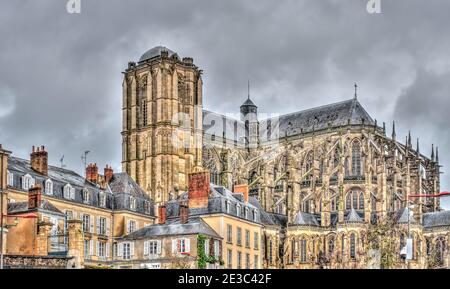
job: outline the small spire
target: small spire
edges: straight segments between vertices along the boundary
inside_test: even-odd
[[[433,163],[435,160],[435,155],[434,144],[432,144],[431,160]]]
[[[439,149],[440,148],[436,147],[436,163],[439,163]]]
[[[409,148],[412,148],[412,142],[411,135],[411,131],[409,131],[408,136],[408,144]]]
[[[357,92],[358,86],[356,82],[355,82],[354,86],[355,90],[354,98],[356,101],[357,97]]]
[[[417,138],[417,143],[416,147],[417,155],[421,156],[420,155],[420,149],[419,138]]]
[[[250,99],[250,80],[248,80],[248,99]]]
[[[396,138],[396,134],[395,121],[393,121],[393,125],[392,136],[392,140],[394,140],[395,142]]]
[[[383,122],[383,132],[386,133],[386,124],[387,123]]]

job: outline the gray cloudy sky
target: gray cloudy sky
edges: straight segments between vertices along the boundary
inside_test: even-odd
[[[121,73],[129,60],[137,60],[147,49],[162,44],[184,56],[191,56],[204,73],[204,100],[206,108],[223,113],[236,112],[246,96],[247,78],[251,79],[252,97],[261,111],[285,113],[351,98],[355,80],[359,85],[359,99],[372,116],[390,127],[393,119],[397,121],[399,139],[411,129],[413,138],[421,137],[421,150],[429,156],[432,142],[440,147],[440,155],[444,173],[450,165],[450,158],[447,153],[450,146],[449,114],[447,110],[450,106],[450,40],[448,36],[450,0],[382,0],[382,14],[367,14],[365,0],[295,0],[269,1],[257,0],[223,1],[203,0],[157,1],[81,0],[81,14],[67,14],[64,0],[2,0],[0,4],[0,141],[17,156],[28,158],[31,146],[44,144],[48,147],[51,163],[56,165],[63,154],[67,166],[82,173],[81,153],[85,150],[92,150],[88,161],[97,162],[102,168],[107,162],[119,171],[121,155]],[[442,190],[450,190],[449,176],[442,175]],[[446,207],[450,209],[450,200],[446,200]]]

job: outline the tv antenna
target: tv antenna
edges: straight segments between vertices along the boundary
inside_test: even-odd
[[[81,159],[83,162],[86,170],[87,164],[87,155],[91,152],[89,151],[88,150],[83,153],[85,154],[81,156]]]
[[[64,154],[59,161],[60,161],[60,166],[61,168],[65,168],[67,166],[65,165],[64,164],[64,156],[65,158]]]

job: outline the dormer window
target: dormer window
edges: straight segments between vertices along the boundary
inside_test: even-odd
[[[150,214],[150,203],[149,201],[145,201],[144,204],[144,210],[145,214]]]
[[[85,204],[89,204],[90,202],[90,195],[88,190],[87,189],[83,189],[82,193],[83,201]]]
[[[257,217],[258,213],[257,210],[254,210],[253,213],[253,221],[256,222],[257,222]]]
[[[236,206],[236,212],[238,213],[236,213],[239,218],[241,215],[241,207],[238,203]]]
[[[35,184],[35,180],[28,174],[22,177],[22,189],[24,190],[28,190],[32,188]]]
[[[75,200],[75,188],[74,188],[69,184],[68,184],[64,186],[63,191],[64,198],[69,199]]]
[[[12,173],[9,171],[7,171],[7,185],[12,187],[14,182],[12,181],[14,181],[14,177],[13,173]]]
[[[102,207],[106,207],[106,196],[104,192],[100,192],[99,195],[99,206]]]
[[[226,207],[226,213],[229,214],[230,212],[231,202],[230,201],[226,201],[225,205]]]
[[[53,195],[53,182],[49,179],[45,181],[45,194],[49,195]]]
[[[247,219],[248,219],[248,210],[250,210],[246,207],[245,206],[244,213],[244,218]]]
[[[131,210],[135,211],[137,207],[137,202],[136,198],[132,197],[130,197],[130,210]]]

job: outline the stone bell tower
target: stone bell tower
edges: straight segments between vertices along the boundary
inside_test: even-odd
[[[188,174],[200,168],[202,157],[202,71],[195,66],[192,58],[186,58],[180,59],[176,53],[164,47],[159,46],[149,50],[143,54],[138,63],[130,62],[124,74],[123,89],[122,170],[130,175],[153,199],[157,203],[165,202],[177,195],[179,190],[187,190]]]

